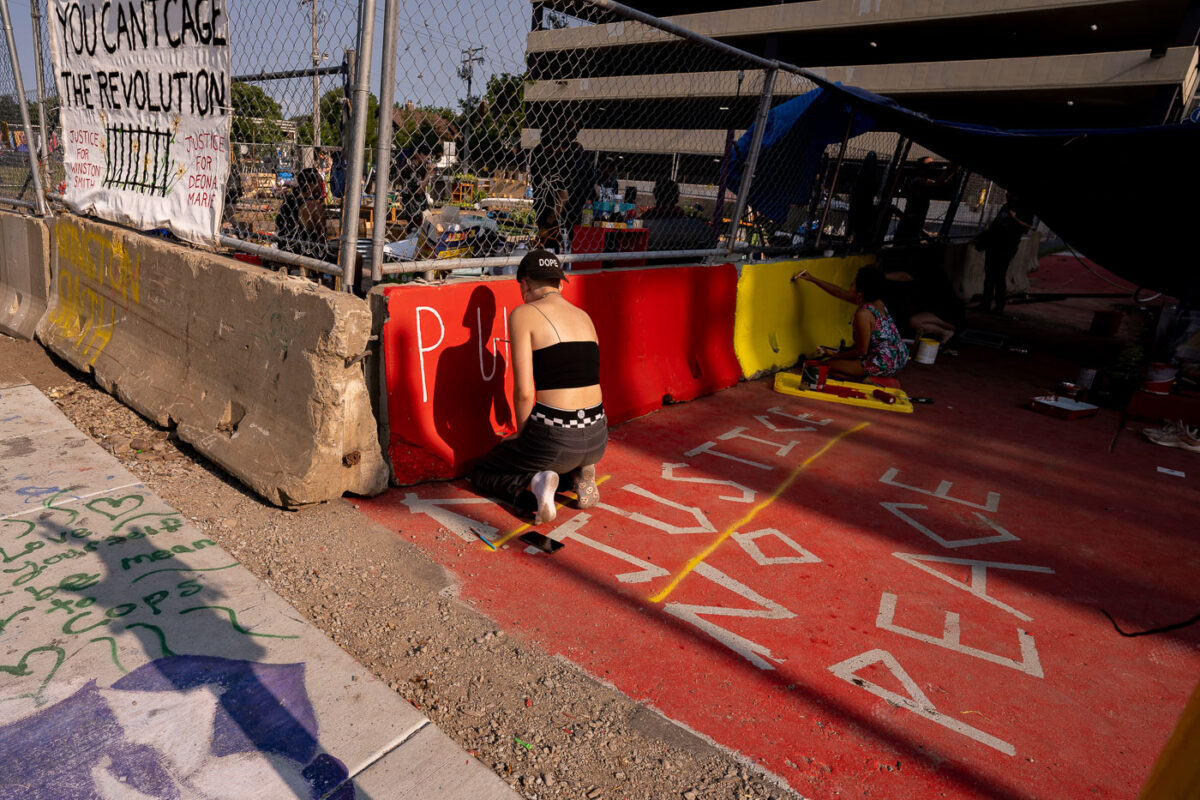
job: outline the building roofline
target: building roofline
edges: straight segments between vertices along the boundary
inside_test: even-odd
[[[1101,11],[1114,8],[1136,8],[1139,0],[889,0],[872,8],[844,0],[810,0],[810,2],[721,10],[663,17],[668,21],[702,35],[724,40],[797,32],[812,32],[989,17],[1010,17],[1059,10]],[[531,31],[526,47],[529,53],[651,44],[675,41],[678,37],[637,22],[618,21],[604,24]]]
[[[811,68],[811,72],[828,80],[854,86],[888,96],[925,95],[942,93],[1065,90],[1099,87],[1180,86],[1188,97],[1196,85],[1198,47],[1170,47],[1162,58],[1155,58],[1143,50],[1122,52],[955,61],[913,62],[859,66]],[[679,99],[710,97],[733,97],[738,91],[738,71],[617,76],[534,81],[526,87],[525,102],[547,102]],[[781,73],[776,80],[776,96],[798,95],[813,89],[811,81],[792,73]],[[740,88],[743,95],[754,95],[761,91],[763,70],[747,70]]]

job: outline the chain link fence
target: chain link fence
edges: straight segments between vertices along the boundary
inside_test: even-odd
[[[895,133],[870,130],[852,113],[815,122],[793,113],[816,97],[812,81],[778,62],[700,37],[605,0],[378,1],[374,5],[374,47],[360,55],[359,2],[243,0],[228,6],[232,68],[232,163],[223,222],[224,243],[253,242],[330,264],[338,262],[338,240],[357,242],[363,270],[375,281],[436,269],[510,269],[526,247],[549,246],[580,267],[726,257],[738,251],[785,253],[861,251],[972,235],[993,216],[1003,193],[980,178],[958,171]],[[0,197],[31,198],[28,160],[10,60],[0,61],[0,120],[7,128],[0,150]],[[39,46],[43,104],[31,104],[35,139],[46,123],[45,186],[61,191],[63,176],[55,80],[47,46]],[[362,195],[345,204],[352,152],[350,87],[360,62],[371,78],[362,156]],[[31,0],[43,44],[47,39],[47,0]],[[939,186],[913,202],[919,178],[933,178]],[[936,158],[933,168],[919,166],[925,155]],[[923,209],[919,225],[904,221]]]
[[[329,0],[283,3],[267,0],[242,0],[229,4],[232,81],[231,173],[226,192],[223,230],[229,235],[250,242],[272,242],[282,250],[328,262],[337,263],[337,239],[342,226],[341,211],[345,191],[350,112],[347,87],[357,59],[358,23],[356,6]]]
[[[31,71],[35,74],[34,86],[26,86],[27,97],[32,98],[35,107],[33,123],[38,130],[37,135],[45,188],[49,192],[61,195],[65,190],[66,171],[63,162],[64,149],[61,140],[60,106],[57,85],[49,48],[50,36],[49,26],[50,20],[48,4],[45,0],[30,0],[33,59],[32,70],[23,68],[26,73]]]
[[[419,270],[429,258],[448,266],[513,262],[512,254],[526,247],[547,246],[586,266],[623,259],[631,265],[665,253],[715,254],[727,239],[736,193],[727,180],[733,142],[755,117],[763,75],[745,75],[738,59],[683,40],[668,42],[669,58],[621,41],[610,47],[607,40],[621,35],[619,19],[584,1],[548,4],[505,1],[469,6],[449,0],[408,1],[394,37],[394,55],[384,32],[384,95],[392,91],[391,146],[391,167],[383,174],[387,185],[386,220],[372,230],[382,266],[375,276]],[[375,221],[383,219],[384,202],[378,199]]]
[[[395,31],[394,80],[388,80],[388,37],[385,33],[383,103],[394,102],[385,221],[375,226],[376,277],[428,269],[422,260],[442,260],[436,266],[463,268],[513,265],[512,253],[538,245],[555,249],[579,266],[717,257],[744,249],[770,253],[865,250],[895,239],[898,227],[912,243],[971,235],[976,227],[961,200],[980,183],[942,165],[934,170],[947,179],[932,199],[916,238],[899,223],[917,211],[908,198],[925,151],[891,132],[815,129],[797,123],[778,152],[820,153],[817,158],[771,160],[747,133],[760,126],[767,140],[782,138],[774,114],[811,96],[816,86],[801,74],[728,46],[642,22],[624,7],[582,0],[464,6],[451,0],[423,0],[403,4],[409,14]]]
[[[522,141],[527,115],[525,97],[528,86],[525,45],[530,26],[530,4],[524,0],[494,0],[485,4],[435,0],[379,3],[376,30],[381,47],[380,104],[392,110],[372,122],[368,151],[372,257],[375,280],[394,271],[396,263],[407,264],[410,271],[428,268],[415,262],[472,259],[504,259],[531,242],[535,232],[528,178],[528,152]]]
[[[3,56],[0,60],[0,198],[5,204],[41,210],[45,199],[39,196],[42,189],[40,176],[35,176],[32,165],[36,152],[39,129],[35,127],[37,105],[29,106],[24,100],[25,93],[21,74],[13,69],[18,60],[14,57],[15,33],[8,9],[4,6],[2,15],[5,34],[0,40]]]

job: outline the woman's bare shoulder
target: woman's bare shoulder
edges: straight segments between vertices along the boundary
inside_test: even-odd
[[[526,303],[515,307],[509,313],[509,324],[511,329],[527,329],[535,323],[536,310],[531,308]]]
[[[874,324],[874,316],[871,311],[872,307],[868,304],[864,304],[859,306],[855,313],[854,318],[854,323],[861,323]]]

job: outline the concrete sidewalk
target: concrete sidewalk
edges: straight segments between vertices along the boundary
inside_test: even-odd
[[[0,795],[33,798],[410,798],[414,800],[513,798],[513,791],[356,662],[77,429],[33,386],[0,378],[0,755]]]

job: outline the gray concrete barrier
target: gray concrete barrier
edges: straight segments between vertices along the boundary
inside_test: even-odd
[[[955,242],[945,248],[944,267],[959,298],[965,301],[982,294],[984,283],[984,268],[985,254],[975,249],[973,242]],[[1031,287],[1029,276],[1037,267],[1039,236],[1035,233],[1024,236],[1006,274],[1007,293],[1028,292]]]
[[[371,316],[364,300],[232,260],[66,213],[56,218],[50,230],[54,288],[49,311],[36,329],[40,341],[78,368],[92,372],[100,386],[161,426],[176,425],[178,436],[272,503],[291,506],[332,499],[346,492],[369,495],[384,490],[388,478],[361,364],[370,336]]]
[[[47,223],[41,219],[9,211],[0,211],[0,332],[27,340],[32,339],[39,321],[46,312],[50,295],[49,236]]]

